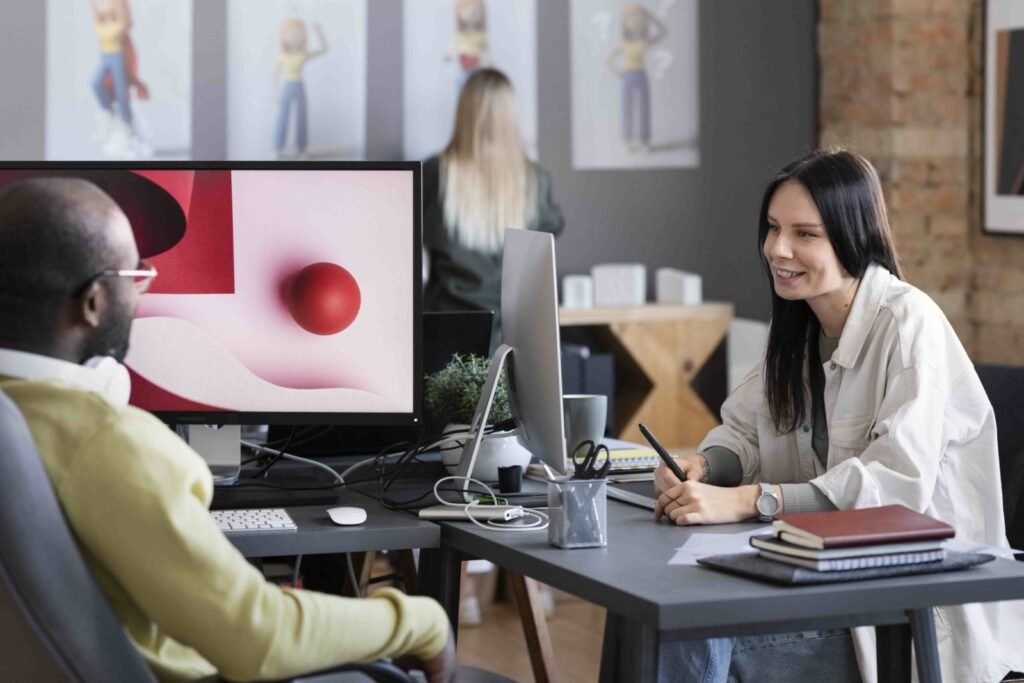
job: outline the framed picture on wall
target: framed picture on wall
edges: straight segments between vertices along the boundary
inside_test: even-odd
[[[1019,0],[986,0],[984,131],[984,205],[983,230],[992,233],[1024,235],[1024,3]]]

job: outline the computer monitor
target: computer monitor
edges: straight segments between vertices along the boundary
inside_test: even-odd
[[[559,473],[565,470],[565,441],[563,419],[559,329],[554,238],[551,234],[528,230],[508,229],[504,235],[501,305],[502,344],[492,356],[491,368],[470,427],[472,435],[466,442],[456,474],[467,477],[472,475],[500,372],[507,364],[512,414],[517,423],[519,441],[535,457]]]
[[[424,311],[422,318],[422,363],[421,388],[425,389],[426,377],[446,367],[455,355],[485,357],[489,354],[493,315],[492,311]],[[357,455],[361,456],[374,455],[397,443],[417,443],[427,435],[441,431],[445,424],[445,416],[431,414],[427,405],[423,407],[422,424],[404,426],[386,425],[348,425],[338,428],[328,428],[314,435],[306,436],[289,447],[289,452],[305,457]],[[267,440],[283,443],[291,431],[284,425],[270,427]]]
[[[0,184],[17,177],[45,175],[77,176],[94,182],[114,198],[129,217],[141,255],[157,268],[159,275],[142,299],[133,325],[127,363],[133,379],[131,402],[170,423],[196,425],[285,424],[417,424],[421,408],[421,298],[420,165],[416,163],[92,163],[28,164],[0,169]],[[239,460],[238,427],[204,435],[226,454],[203,453],[210,461]]]

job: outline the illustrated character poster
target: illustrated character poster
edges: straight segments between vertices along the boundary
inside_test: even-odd
[[[254,2],[250,0],[228,0],[227,86],[228,154],[230,159],[339,160],[365,158],[367,14],[366,0],[281,0],[277,2]]]
[[[146,0],[46,0],[47,63],[46,68],[46,158],[51,160],[144,159],[183,159],[191,156],[192,89],[192,2],[153,2]]]
[[[477,69],[488,66],[501,70],[511,81],[517,100],[520,131],[529,156],[537,158],[537,83],[536,0],[405,0],[403,5],[404,57],[404,156],[408,159],[423,159],[443,150],[451,136],[458,96],[465,81]]]
[[[650,0],[630,3],[623,0],[573,0],[571,7],[571,38],[574,168],[583,169],[698,167],[700,162],[699,135],[697,0]]]

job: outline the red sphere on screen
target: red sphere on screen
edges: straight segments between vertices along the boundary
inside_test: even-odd
[[[321,262],[306,266],[295,275],[288,289],[287,305],[295,321],[306,331],[319,335],[335,334],[347,328],[357,316],[361,303],[361,296],[358,284],[349,271],[342,267],[332,263]]]

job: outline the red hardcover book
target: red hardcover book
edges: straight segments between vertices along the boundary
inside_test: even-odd
[[[879,507],[779,515],[773,524],[776,535],[784,541],[811,548],[835,548],[951,538],[956,533],[950,525],[912,510],[902,505],[895,504]]]

